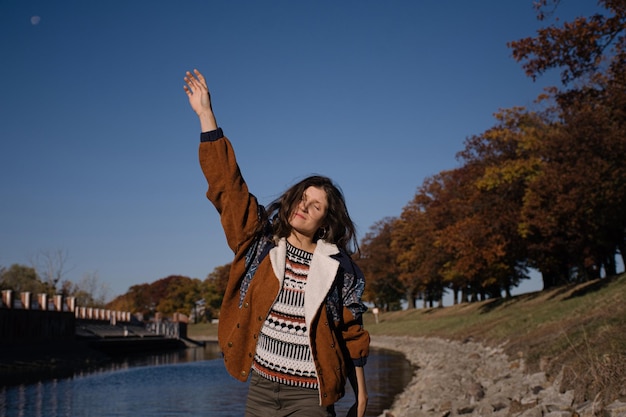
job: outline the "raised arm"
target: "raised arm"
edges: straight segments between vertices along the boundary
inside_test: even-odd
[[[259,208],[257,200],[249,191],[241,173],[231,143],[218,128],[213,112],[210,94],[204,77],[197,69],[192,72],[186,72],[184,90],[188,97],[190,105],[199,118],[202,130],[201,141],[199,147],[199,160],[201,167],[209,186],[206,195],[216,208],[220,216],[221,222],[229,245],[236,254],[250,242],[257,228],[259,220]],[[206,131],[216,133],[206,135]]]
[[[195,68],[192,75],[191,71],[187,71],[184,80],[186,84],[184,88],[192,108],[199,117],[202,132],[212,131],[217,129],[217,123],[212,108],[209,90],[204,76]]]

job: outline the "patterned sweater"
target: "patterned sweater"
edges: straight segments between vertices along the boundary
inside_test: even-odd
[[[304,304],[304,297],[312,254],[297,248],[287,242],[287,254],[285,274],[282,288],[264,323],[260,333],[253,365],[253,369],[262,376],[272,381],[298,387],[318,389],[318,383],[314,364],[309,343],[309,333],[305,323]]]

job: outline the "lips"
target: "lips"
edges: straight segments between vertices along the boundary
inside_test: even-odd
[[[306,219],[307,218],[303,215],[299,213],[295,213],[294,216],[294,217],[298,217],[302,219]]]

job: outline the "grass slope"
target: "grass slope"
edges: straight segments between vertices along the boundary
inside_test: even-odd
[[[575,389],[576,402],[591,400],[606,402],[626,398],[626,273],[615,277],[545,291],[526,294],[507,299],[494,299],[442,308],[407,310],[382,314],[377,325],[371,314],[366,315],[366,326],[372,335],[403,335],[477,341],[487,345],[502,347],[510,357],[524,357],[530,372],[541,370],[554,379],[563,370],[564,389]]]

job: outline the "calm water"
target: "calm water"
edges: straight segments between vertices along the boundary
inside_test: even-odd
[[[122,416],[126,417],[223,416],[243,416],[248,385],[235,380],[226,373],[215,344],[210,343],[205,347],[138,358],[126,358],[101,369],[76,375],[71,378],[5,388],[0,387],[0,417],[107,417]],[[392,351],[373,349],[365,369],[369,396],[368,416],[379,416],[385,408],[389,408],[395,395],[403,390],[412,377],[413,369],[403,356]],[[348,384],[349,393],[336,406],[338,416],[344,415],[354,400],[352,393]]]

